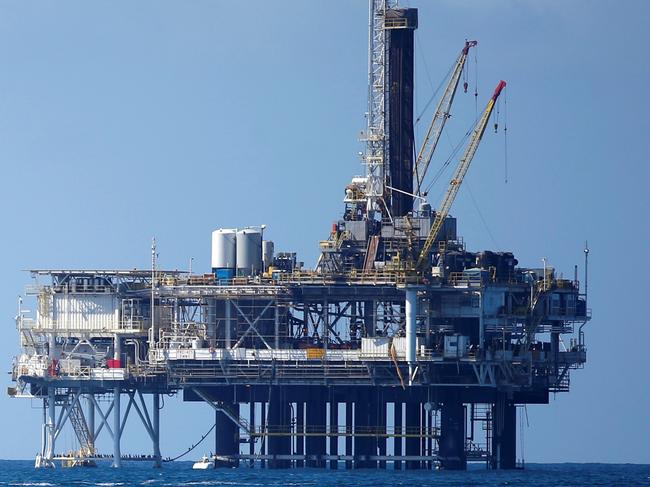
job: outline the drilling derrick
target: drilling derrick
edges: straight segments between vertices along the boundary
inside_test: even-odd
[[[74,467],[109,458],[116,467],[133,458],[150,460],[158,468],[164,463],[160,443],[162,394],[181,394],[184,401],[201,402],[214,413],[214,422],[204,429],[203,440],[214,432],[213,455],[197,462],[197,468],[255,465],[269,468],[308,467],[322,468],[465,469],[468,462],[483,462],[489,469],[517,468],[517,408],[529,404],[548,404],[550,393],[569,391],[571,370],[582,368],[587,359],[583,328],[591,316],[586,296],[587,253],[585,248],[585,281],[563,279],[544,259],[544,266],[522,267],[512,252],[469,251],[450,212],[466,173],[477,154],[477,150],[506,82],[500,81],[472,131],[438,209],[427,203],[423,183],[451,108],[468,53],[477,42],[468,40],[450,70],[451,74],[419,151],[413,146],[414,32],[418,25],[418,10],[398,7],[393,0],[369,0],[368,112],[363,161],[366,175],[354,177],[345,189],[343,213],[320,243],[320,257],[314,270],[306,268],[294,251],[280,251],[264,236],[265,226],[216,229],[212,234],[212,266],[202,274],[158,269],[156,243],[151,248],[151,270],[32,269],[33,283],[25,292],[36,304],[33,316],[19,304],[17,319],[21,350],[13,365],[10,395],[40,402],[43,408],[42,440],[36,467],[52,467],[57,460]],[[122,455],[123,433],[131,412],[135,411],[152,442],[149,456]],[[62,454],[57,439],[65,426],[70,424],[80,446],[75,453]],[[111,452],[99,454],[99,434],[110,439]],[[184,445],[167,445],[181,452]]]
[[[413,109],[414,87],[414,31],[417,27],[417,9],[392,9],[386,12],[385,26],[388,43],[388,78],[389,82],[388,105],[388,186],[391,201],[386,206],[393,217],[403,217],[413,210],[413,164],[414,142]]]

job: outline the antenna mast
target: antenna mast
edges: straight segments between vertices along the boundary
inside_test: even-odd
[[[152,238],[151,253],[151,342],[150,346],[155,348],[157,337],[157,332],[155,320],[155,285],[156,263],[157,254],[156,251],[156,241],[155,237]]]

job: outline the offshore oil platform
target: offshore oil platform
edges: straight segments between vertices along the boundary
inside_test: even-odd
[[[414,32],[418,23],[417,9],[398,7],[393,0],[369,0],[369,101],[363,158],[366,176],[353,178],[345,189],[343,217],[332,225],[328,240],[320,241],[320,257],[314,270],[307,270],[294,252],[275,252],[274,243],[263,239],[263,227],[215,230],[212,235],[212,270],[204,274],[157,269],[154,241],[151,270],[33,270],[34,283],[25,292],[37,302],[33,317],[19,305],[17,323],[22,349],[14,361],[12,396],[42,400],[42,439],[36,467],[53,467],[58,458],[68,465],[89,465],[99,458],[110,458],[117,468],[126,459],[121,452],[121,440],[129,414],[138,416],[152,442],[152,452],[144,457],[158,467],[163,463],[159,442],[161,395],[182,393],[184,401],[203,401],[214,410],[215,454],[204,458],[204,467],[263,466],[268,468],[309,467],[334,468],[465,469],[468,462],[484,462],[491,469],[517,468],[517,406],[549,403],[549,394],[568,391],[570,370],[582,367],[587,358],[582,327],[590,318],[585,285],[580,289],[576,266],[574,279],[561,279],[552,267],[523,268],[511,252],[468,251],[449,212],[506,82],[499,82],[470,135],[440,207],[431,208],[424,191],[429,165],[450,112],[469,52],[477,43],[467,40],[454,64],[421,148],[415,151],[413,112]],[[67,423],[73,428],[80,449],[69,455],[57,452],[57,439]],[[114,451],[101,456],[94,445],[100,434],[111,437]]]

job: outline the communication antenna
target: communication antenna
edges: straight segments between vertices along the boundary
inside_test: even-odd
[[[588,284],[588,260],[589,250],[588,243],[589,242],[585,241],[584,253],[585,257],[585,290],[584,294],[585,298],[585,305],[587,304]]]
[[[151,253],[151,331],[152,335],[150,340],[152,347],[155,345],[156,341],[155,312],[155,284],[156,262],[157,255],[156,250],[156,241],[155,237],[152,238]]]

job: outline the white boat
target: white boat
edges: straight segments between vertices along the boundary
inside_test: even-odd
[[[214,460],[213,458],[206,455],[204,455],[200,460],[194,463],[192,468],[195,469],[201,470],[210,469],[214,468]]]

